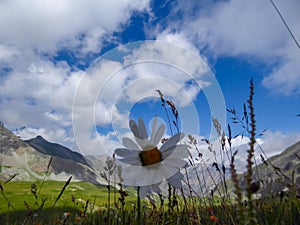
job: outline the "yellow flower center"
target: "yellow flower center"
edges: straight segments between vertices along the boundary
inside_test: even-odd
[[[142,163],[142,166],[148,166],[153,165],[162,161],[162,156],[160,151],[156,148],[153,149],[144,151],[141,151],[139,155]]]

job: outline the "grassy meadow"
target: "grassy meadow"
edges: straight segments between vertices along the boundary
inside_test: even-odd
[[[138,221],[138,207],[136,191],[132,189],[126,190],[127,195],[122,205],[122,194],[111,189],[110,198],[110,207],[108,212],[108,191],[106,187],[98,187],[89,183],[81,182],[70,182],[59,199],[53,207],[53,205],[61,191],[65,183],[56,181],[47,181],[43,184],[43,188],[37,197],[32,190],[32,182],[10,182],[4,185],[2,194],[6,196],[0,198],[0,220],[1,224],[32,224],[36,225],[41,224],[243,224],[241,221],[245,222],[245,217],[249,216],[248,207],[245,203],[241,209],[235,199],[226,199],[216,195],[214,198],[205,198],[176,196],[176,204],[174,201],[173,195],[170,202],[168,198],[161,201],[157,195],[156,201],[143,200],[141,204],[140,217]],[[300,207],[299,198],[291,193],[289,196],[275,196],[265,199],[253,199],[254,213],[254,219],[250,224],[299,224],[300,214]]]
[[[0,197],[0,220],[1,224],[39,224],[40,222],[52,224],[63,222],[66,216],[68,217],[72,215],[74,220],[73,222],[82,220],[88,215],[101,212],[106,211],[108,203],[108,192],[106,186],[97,186],[93,184],[85,182],[70,182],[63,192],[63,194],[58,198],[66,182],[54,181],[39,181],[35,182],[21,181],[12,181],[2,185],[2,197]],[[126,208],[130,208],[136,202],[135,192],[133,189],[129,189],[125,192],[129,194],[126,200]],[[120,197],[118,190],[111,188],[110,199],[111,199],[111,208],[114,204],[112,202],[119,202],[115,199]]]
[[[4,185],[3,186],[5,195],[10,201],[13,206],[16,210],[20,210],[24,209],[24,201],[26,201],[30,207],[37,208],[36,201],[39,205],[42,199],[46,199],[44,206],[46,208],[52,207],[56,199],[65,183],[66,182],[54,181],[48,181],[44,182],[41,190],[39,190],[39,187],[42,182],[14,181],[16,182],[10,182]],[[71,182],[65,190],[63,194],[54,206],[59,207],[72,207],[80,205],[84,205],[88,199],[97,206],[104,206],[107,202],[107,188],[104,186],[97,186],[93,184],[85,182]],[[10,207],[8,207],[7,201],[3,197],[0,200],[1,212],[11,212],[14,210]],[[37,189],[37,200],[32,192],[32,185],[36,183]],[[111,193],[111,199],[115,198],[114,197],[114,192]],[[134,200],[130,196],[129,199]]]

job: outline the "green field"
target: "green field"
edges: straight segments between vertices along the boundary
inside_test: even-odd
[[[33,182],[11,182],[4,184],[2,182],[3,191],[0,197],[0,225],[22,224],[35,225],[50,224],[123,224],[235,224],[240,224],[239,221],[244,221],[241,217],[241,212],[235,200],[216,196],[213,199],[207,198],[175,196],[179,204],[170,206],[168,198],[165,198],[163,203],[157,198],[155,202],[150,202],[142,199],[140,210],[138,208],[136,191],[131,188],[125,190],[128,194],[124,201],[124,208],[119,200],[120,193],[111,186],[110,203],[110,207],[108,207],[108,190],[106,186],[98,186],[84,182],[70,182],[59,199],[56,201],[66,182],[51,181],[41,182],[35,182],[37,189],[32,189]],[[300,204],[299,199],[295,196],[286,196],[282,198],[278,196],[266,199],[257,199],[253,201],[255,207],[254,216],[257,222],[251,224],[297,224],[300,219]],[[245,214],[248,210],[245,204],[244,209]],[[141,213],[138,217],[138,211]]]
[[[46,181],[43,185],[42,190],[39,189],[41,182],[33,182],[17,181],[15,182],[10,182],[4,185],[3,186],[5,195],[9,200],[15,209],[18,210],[24,209],[24,201],[26,201],[29,206],[36,207],[36,200],[34,195],[31,191],[31,186],[33,183],[37,185],[38,203],[40,204],[42,200],[46,198],[45,207],[52,207],[53,203],[55,202],[56,198],[64,186],[65,182],[55,181]],[[72,200],[72,196],[75,197],[76,201],[84,204],[88,199],[93,202],[98,206],[104,206],[107,202],[107,188],[104,186],[98,186],[85,182],[71,182],[66,189],[61,197],[57,202],[56,206],[61,207],[73,207],[74,203]],[[13,210],[12,207],[8,207],[7,201],[2,197],[0,199],[0,212],[8,212]],[[111,198],[114,199],[113,193],[111,193]]]
[[[54,181],[45,181],[43,184],[42,181],[33,182],[23,181],[12,181],[5,184],[2,184],[3,192],[1,192],[2,196],[0,196],[0,224],[13,224],[25,220],[28,216],[28,224],[33,224],[34,218],[32,217],[40,217],[36,219],[46,221],[50,224],[52,220],[48,218],[54,217],[61,218],[66,211],[69,214],[76,214],[80,216],[83,212],[89,214],[107,210],[108,200],[108,191],[106,186],[97,186],[93,184],[85,182],[70,182],[70,183],[63,192],[60,198],[56,201],[66,182]],[[111,187],[110,202],[111,207],[119,207],[119,195],[118,191]],[[125,207],[130,207],[136,200],[136,193],[132,188],[125,191],[130,195],[127,197]],[[36,188],[32,190],[32,185],[35,184]],[[115,201],[117,205],[114,204]]]

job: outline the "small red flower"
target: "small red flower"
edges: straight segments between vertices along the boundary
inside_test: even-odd
[[[217,221],[217,217],[215,215],[211,215],[209,218],[211,219],[209,220],[216,221]]]

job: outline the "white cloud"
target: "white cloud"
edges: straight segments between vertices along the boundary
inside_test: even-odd
[[[105,33],[110,33],[119,29],[121,24],[124,24],[130,17],[131,13],[135,10],[142,10],[148,7],[149,1],[100,1],[94,0],[87,2],[83,0],[78,0],[74,1],[68,0],[63,1],[55,0],[38,1],[34,0],[26,1],[17,0],[13,1],[1,1],[0,6],[0,30],[1,28],[0,42],[10,43],[21,48],[30,48],[44,50],[56,50],[58,44],[66,40],[71,40],[78,35],[83,35],[88,31],[88,36],[87,41],[91,39],[100,37]],[[99,25],[102,29],[95,30]]]
[[[19,133],[19,134],[22,139],[27,140],[35,137],[38,135],[39,135],[46,139],[47,141],[55,143],[58,143],[68,147],[72,149],[72,150],[77,148],[76,147],[74,144],[75,142],[74,138],[70,137],[70,134],[67,133],[65,129],[60,128],[55,130],[51,129],[28,127],[24,127],[26,128]]]
[[[115,149],[122,146],[119,141],[115,139],[115,133],[113,132],[109,132],[106,134],[100,134],[94,131],[95,132],[89,133],[92,135],[86,135],[88,134],[85,129],[84,131],[83,129],[82,133],[77,133],[76,137],[76,141],[78,148],[78,150],[82,155],[87,156],[93,156],[97,155],[102,156],[112,156],[112,153],[113,155]]]
[[[300,133],[296,133],[286,134],[279,131],[274,132],[268,131],[262,136],[261,140],[262,138],[263,143],[261,144],[262,148],[269,157],[279,153],[286,149],[286,148],[300,140]]]
[[[0,63],[2,62],[7,63],[9,62],[19,55],[21,52],[15,48],[14,47],[1,44],[0,45]]]
[[[82,42],[83,47],[81,51],[84,54],[92,52],[98,52],[101,47],[102,47],[101,45],[103,40],[101,39],[105,34],[105,30],[100,27],[98,29],[97,27],[90,30],[86,33],[86,37],[83,40],[83,44]]]
[[[28,70],[22,73],[19,71],[14,71],[6,78],[1,87],[1,98],[6,100],[1,102],[1,107],[0,111],[3,113],[3,120],[7,122],[9,126],[15,126],[22,125],[22,123],[34,125],[42,125],[46,113],[54,111],[58,114],[63,114],[64,121],[56,121],[60,123],[70,121],[71,110],[74,93],[83,73],[79,71],[71,72],[69,67],[64,65],[55,65],[49,62],[45,62],[38,66],[33,63],[28,67]]]
[[[300,92],[300,67],[299,69],[300,62],[300,58],[299,49],[295,49],[295,43],[289,43],[289,45],[284,48],[281,52],[282,54],[282,58],[283,62],[276,67],[274,69],[270,74],[263,79],[263,85],[270,89],[272,93],[277,93],[286,95],[299,94]]]
[[[187,77],[183,74],[179,75],[178,71],[174,71],[170,68],[166,68],[163,66],[153,64],[147,65],[141,65],[134,68],[134,74],[142,74],[135,77],[137,78],[126,85],[128,86],[123,86],[122,95],[121,101],[127,100],[131,103],[135,103],[149,97],[159,97],[155,90],[159,89],[163,93],[166,98],[172,99],[178,107],[184,107],[191,104],[194,99],[201,90],[201,88],[195,84],[185,84],[192,78]],[[152,68],[156,68],[154,70],[160,72],[158,73],[162,75],[154,75]],[[177,74],[179,79],[176,79],[176,74]]]
[[[300,57],[298,48],[270,2],[257,0],[252,1],[242,0],[232,0],[230,1],[220,1],[214,2],[210,1],[201,3],[192,1],[186,2],[178,1],[167,27],[163,30],[159,29],[153,29],[156,37],[175,38],[175,41],[185,45],[188,43],[193,43],[200,49],[209,50],[212,55],[217,56],[226,56],[239,57],[246,56],[257,58],[267,65],[272,64],[276,64],[279,66],[271,73],[267,75],[262,84],[276,92],[287,94],[299,93],[300,89],[299,77],[300,65]],[[288,23],[296,39],[300,40],[300,15],[297,10],[300,6],[300,2],[296,0],[289,0],[287,1],[275,1],[275,2]],[[183,19],[179,21],[175,19],[177,14],[183,15]]]
[[[27,1],[19,0],[12,1],[0,1],[0,66],[11,68],[0,81],[1,94],[0,109],[1,120],[10,128],[16,128],[22,126],[29,127],[23,132],[24,138],[41,134],[50,140],[55,141],[69,145],[70,143],[66,138],[70,135],[70,130],[73,99],[78,85],[85,71],[71,67],[65,62],[54,63],[50,59],[62,48],[67,48],[82,57],[90,53],[96,53],[101,51],[102,43],[113,39],[112,33],[120,31],[130,18],[133,13],[147,9],[149,0],[119,1],[100,1],[94,0],[87,2],[83,0],[72,1],[68,0],[63,1],[51,0],[42,1],[31,0]],[[61,133],[64,129],[65,134]]]

